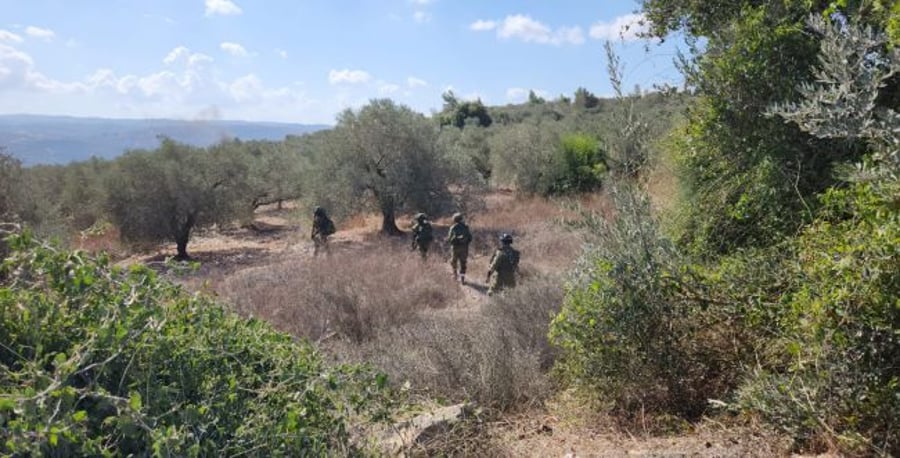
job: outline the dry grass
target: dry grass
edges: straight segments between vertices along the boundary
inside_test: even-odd
[[[449,309],[443,313],[420,314],[418,318],[398,325],[362,344],[349,341],[333,341],[326,349],[346,362],[369,362],[385,372],[399,385],[408,385],[414,393],[427,398],[449,399],[454,401],[473,400],[483,406],[504,410],[538,404],[552,392],[552,384],[546,372],[553,364],[554,353],[547,342],[546,329],[562,298],[562,291],[557,280],[546,278],[529,283],[496,298],[483,306],[482,310],[468,310],[464,313]]]
[[[303,255],[277,264],[242,270],[226,278],[220,291],[241,313],[265,319],[284,331],[319,342],[321,348],[339,362],[367,362],[386,372],[399,387],[407,383],[414,394],[457,401],[474,400],[482,405],[504,410],[538,404],[553,390],[547,373],[555,357],[546,337],[549,322],[562,300],[562,274],[581,251],[581,236],[553,222],[576,216],[557,202],[539,198],[515,199],[505,195],[490,196],[488,212],[468,216],[475,238],[470,257],[469,286],[461,287],[451,279],[444,246],[439,242],[450,223],[444,218],[434,222],[437,239],[428,262],[423,264],[408,248],[409,239],[376,235],[381,220],[370,215],[343,223],[330,257],[313,258]],[[487,269],[487,261],[501,232],[516,233],[516,246],[523,252],[521,287],[489,300],[484,294],[486,286],[480,283]],[[592,198],[586,202],[596,208],[603,206],[603,199]],[[403,217],[397,222],[405,228]]]
[[[300,259],[240,272],[229,278],[222,293],[231,300],[239,312],[267,320],[281,330],[315,341],[334,337],[345,338],[358,343],[369,340],[385,330],[402,324],[415,318],[417,312],[431,308],[445,308],[458,299],[458,290],[449,275],[434,275],[436,261],[423,264],[414,253],[398,251],[390,247],[384,250],[360,249],[343,251],[313,259]]]

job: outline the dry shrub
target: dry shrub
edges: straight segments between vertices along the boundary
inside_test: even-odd
[[[442,308],[453,302],[459,292],[449,275],[437,275],[436,261],[430,260],[424,264],[414,254],[395,251],[381,252],[360,249],[340,252],[330,256],[292,261],[278,265],[242,271],[233,277],[224,288],[224,295],[232,301],[239,312],[265,319],[281,330],[313,340],[335,336],[361,342],[375,337],[382,329],[399,325],[413,319],[417,312],[431,308]]]
[[[418,319],[406,322],[361,344],[348,341],[332,342],[327,350],[348,362],[367,361],[386,372],[396,384],[408,383],[413,391],[431,397],[440,397],[456,401],[473,400],[484,406],[500,409],[524,407],[533,402],[540,402],[550,393],[551,383],[545,372],[552,366],[554,354],[547,341],[546,333],[549,322],[562,300],[563,292],[558,279],[540,278],[493,298],[484,308],[483,313],[474,308],[445,310],[429,314],[421,314]]]
[[[94,253],[105,252],[120,255],[124,252],[119,231],[117,228],[111,225],[98,224],[86,230],[80,232],[78,237],[74,237],[74,242],[73,244],[76,249],[83,250]]]
[[[490,457],[508,456],[503,449],[503,444],[490,432],[490,424],[485,418],[476,415],[472,418],[467,418],[457,423],[444,428],[416,443],[404,451],[404,456],[415,457],[432,457],[436,456],[449,457],[492,456]]]

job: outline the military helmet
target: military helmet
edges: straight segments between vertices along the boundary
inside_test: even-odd
[[[420,222],[426,219],[427,219],[427,215],[424,213],[418,213],[415,215],[415,219]]]
[[[313,213],[314,213],[315,216],[324,216],[325,214],[325,212],[323,208],[319,206],[316,206]]]
[[[510,234],[506,233],[505,233],[500,236],[500,241],[504,244],[512,244],[513,242],[513,238]]]
[[[459,223],[463,221],[463,217],[462,213],[455,213],[452,218],[455,223]]]

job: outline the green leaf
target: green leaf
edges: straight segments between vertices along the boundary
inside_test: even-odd
[[[72,416],[73,421],[77,422],[81,422],[87,419],[87,412],[83,410],[82,410],[75,412]]]
[[[133,410],[138,411],[142,408],[142,399],[140,393],[135,392],[131,394],[129,401],[129,405]]]

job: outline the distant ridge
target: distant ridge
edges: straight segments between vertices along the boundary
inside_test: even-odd
[[[24,165],[51,164],[61,164],[88,159],[93,156],[104,158],[113,158],[131,149],[152,149],[159,145],[159,135],[166,136],[178,141],[198,146],[207,146],[227,138],[238,138],[242,140],[282,140],[288,135],[299,135],[330,128],[332,126],[268,122],[205,120],[192,121],[165,119],[115,119],[80,117],[33,115],[0,115],[0,148],[22,161]]]

